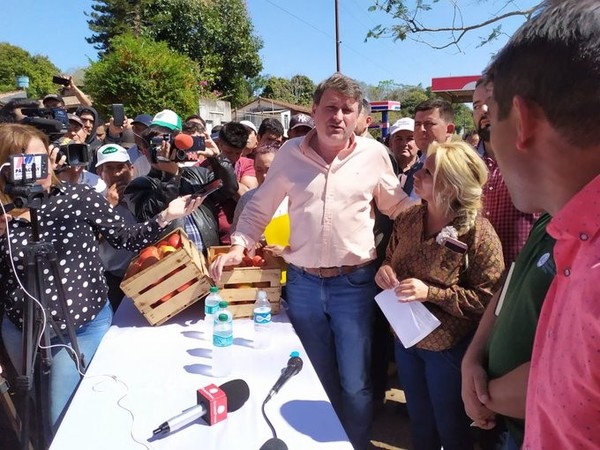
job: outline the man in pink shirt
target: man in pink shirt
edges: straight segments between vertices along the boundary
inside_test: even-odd
[[[281,147],[273,161],[265,181],[244,209],[232,238],[232,249],[228,254],[218,257],[211,267],[211,275],[216,279],[220,278],[223,266],[241,263],[244,248],[251,249],[285,196],[289,196],[290,244],[282,253],[288,263],[287,282],[288,314],[355,449],[368,449],[371,420],[371,387],[370,383],[371,325],[376,287],[374,282],[375,266],[372,262],[376,258],[373,230],[374,222],[373,199],[381,211],[392,217],[411,204],[394,173],[385,147],[373,139],[355,137],[353,133],[362,104],[362,91],[354,80],[338,73],[318,85],[313,98],[313,118],[316,126],[302,139],[292,139]]]
[[[597,0],[565,0],[544,3],[533,18],[522,26],[492,62],[485,75],[494,87],[488,102],[493,144],[497,161],[516,208],[525,212],[548,211],[553,217],[546,230],[556,241],[554,252],[557,272],[544,301],[536,332],[527,390],[524,449],[600,449],[600,283],[600,135],[597,129],[600,122],[600,6]]]

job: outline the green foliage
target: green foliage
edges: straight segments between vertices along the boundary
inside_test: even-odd
[[[245,0],[95,0],[94,11],[90,15],[89,25],[94,34],[88,41],[96,44],[100,50],[109,49],[111,44],[110,38],[130,28],[135,34],[168,44],[171,49],[187,55],[202,67],[203,81],[207,83],[210,89],[235,106],[246,102],[251,96],[247,80],[258,75],[263,67],[258,53],[262,46],[262,41],[256,36],[246,8]]]
[[[98,61],[91,64],[85,75],[86,90],[94,99],[94,105],[102,115],[109,116],[111,103],[124,103],[127,116],[131,117],[141,113],[152,114],[166,108],[172,109],[182,116],[196,113],[198,109],[198,99],[201,87],[197,81],[202,78],[199,66],[188,57],[177,53],[169,49],[166,43],[158,43],[146,38],[138,38],[129,33],[114,38],[111,42],[111,50]]]
[[[33,56],[21,48],[7,43],[0,43],[0,73],[0,92],[8,92],[17,90],[16,79],[17,75],[25,75],[29,77],[29,87],[27,90],[29,97],[38,99],[49,93],[53,93],[57,92],[57,86],[52,83],[52,77],[60,73],[60,70],[45,56],[37,55]]]
[[[312,97],[316,87],[313,81],[305,75],[295,75],[289,79],[271,76],[267,78],[264,89],[260,95],[264,97],[278,100],[298,105],[303,105],[308,106],[312,104]]]

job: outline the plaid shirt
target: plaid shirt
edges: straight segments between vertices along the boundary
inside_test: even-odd
[[[489,170],[489,178],[483,189],[483,215],[490,221],[499,237],[502,244],[505,266],[508,267],[513,262],[524,245],[535,222],[541,214],[526,214],[516,209],[513,203],[496,161],[486,155],[481,156]],[[477,151],[483,155],[483,147],[481,143]]]
[[[190,241],[194,243],[198,251],[202,253],[204,246],[202,241],[202,237],[194,221],[190,215],[189,215],[184,218],[184,229],[187,234]]]

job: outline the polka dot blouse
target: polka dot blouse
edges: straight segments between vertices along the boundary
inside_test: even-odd
[[[94,319],[107,300],[107,285],[103,274],[104,268],[98,252],[99,246],[98,237],[101,233],[114,248],[125,248],[132,251],[138,251],[158,239],[161,230],[155,220],[137,224],[125,224],[122,219],[103,197],[87,185],[63,183],[44,200],[38,211],[40,238],[47,243],[52,243],[56,251],[60,280],[54,280],[47,258],[42,258],[42,272],[44,276],[44,295],[48,305],[48,310],[62,330],[67,329],[59,306],[57,284],[62,283],[65,293],[67,309],[73,325],[77,328]],[[4,288],[5,295],[2,299],[6,308],[6,315],[17,327],[22,328],[22,310],[25,294],[16,280],[11,263],[6,239],[10,239],[14,264],[21,283],[26,283],[25,252],[32,240],[32,227],[29,221],[16,218],[9,223],[9,235],[3,236],[0,242],[2,261],[0,268],[0,283]]]

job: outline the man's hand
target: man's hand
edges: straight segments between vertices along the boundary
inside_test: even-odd
[[[239,265],[242,261],[244,253],[244,247],[237,245],[233,245],[228,253],[218,255],[215,259],[210,266],[209,271],[211,278],[217,283],[220,279],[223,271],[223,267],[233,265]]]
[[[203,156],[207,158],[212,157],[218,156],[221,152],[217,145],[211,138],[209,133],[205,131],[203,135],[205,140],[205,150],[201,151],[197,151],[198,156]]]
[[[474,421],[475,426],[484,429],[491,429],[495,427],[496,423],[495,418],[496,414],[484,405],[489,401],[488,382],[488,376],[480,362],[467,357],[463,359],[461,367],[462,383],[461,393],[467,415]]]

